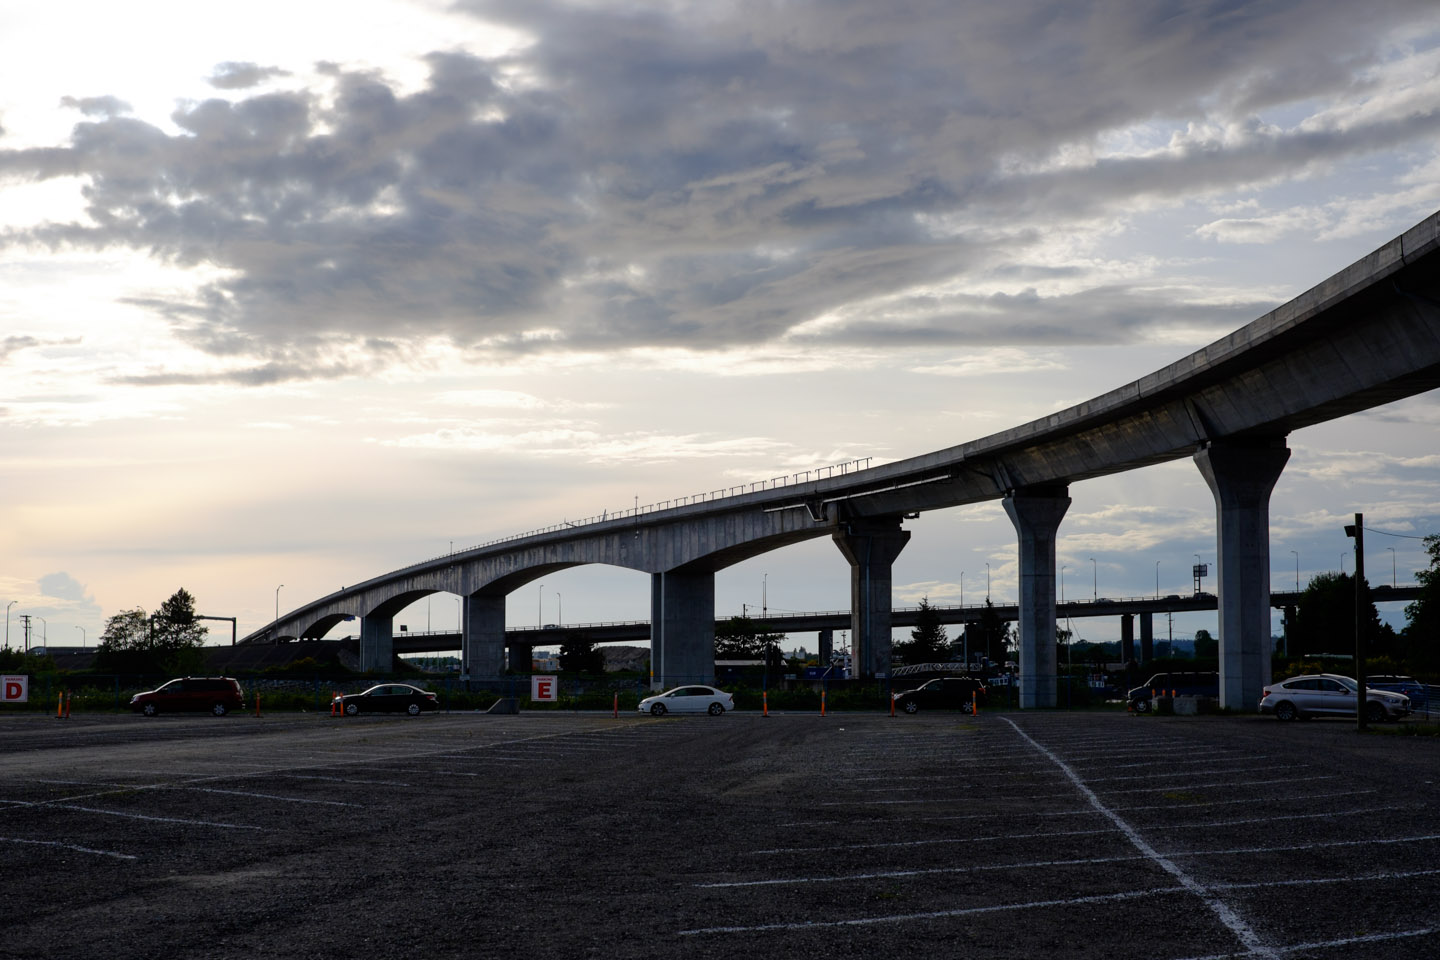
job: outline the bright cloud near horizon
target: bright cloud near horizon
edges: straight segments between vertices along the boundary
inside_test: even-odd
[[[204,8],[174,0],[127,4],[0,4],[0,469],[5,481],[0,601],[11,602],[11,645],[27,612],[53,646],[96,641],[107,617],[189,588],[204,614],[239,617],[242,633],[335,588],[456,548],[566,520],[860,458],[895,460],[986,436],[1094,397],[1190,353],[1298,294],[1440,208],[1440,11],[1431,0],[1376,0],[1364,9],[1302,0],[1207,2],[1018,0],[1004,4],[507,0],[381,0]],[[1272,500],[1272,582],[1278,587],[1347,564],[1343,523],[1358,509],[1386,536],[1367,537],[1371,582],[1408,582],[1425,561],[1417,537],[1440,530],[1437,398],[1429,394],[1291,435],[1292,458]],[[1073,486],[1058,559],[1070,597],[1188,593],[1194,561],[1214,562],[1214,505],[1197,469],[1186,461]],[[1015,536],[997,503],[924,515],[894,570],[896,604],[1015,597]],[[717,611],[844,609],[849,571],[823,539],[745,562],[717,575]],[[588,622],[647,617],[649,579],[632,571],[577,567],[512,595],[511,622]],[[398,617],[413,629],[454,627],[457,603],[439,595]],[[1075,622],[1082,637],[1113,639],[1116,623]],[[1188,638],[1214,614],[1156,626]]]

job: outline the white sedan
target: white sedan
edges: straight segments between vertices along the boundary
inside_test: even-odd
[[[709,686],[691,685],[675,688],[642,700],[638,706],[638,712],[660,717],[668,713],[706,713],[717,717],[734,707],[733,695]]]

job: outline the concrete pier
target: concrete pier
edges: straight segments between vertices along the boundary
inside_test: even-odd
[[[1057,670],[1055,556],[1058,527],[1071,502],[1065,486],[1016,491],[1006,496],[1002,503],[1018,534],[1019,576],[1018,629],[1019,703],[1022,708],[1055,706]]]
[[[651,607],[651,686],[655,689],[665,689],[685,683],[710,684],[714,682],[714,574],[709,572],[687,573],[671,571],[652,574]]]
[[[1283,438],[1215,441],[1195,453],[1194,460],[1215,497],[1217,517],[1217,540],[1220,701],[1222,708],[1256,712],[1263,687],[1271,680],[1270,595],[1268,507],[1270,495],[1290,455]]]
[[[360,670],[366,671],[390,672],[393,668],[394,645],[393,640],[393,615],[373,612],[361,618],[360,627]]]
[[[462,630],[461,673],[464,678],[488,678],[501,676],[506,665],[505,658],[506,596],[502,595],[475,594],[463,598],[462,615]],[[523,668],[528,671],[531,663],[527,660]]]
[[[909,540],[911,533],[902,529],[900,517],[860,518],[843,522],[832,538],[851,565],[851,647],[854,676],[865,678],[889,675],[891,655],[891,571],[893,562]]]

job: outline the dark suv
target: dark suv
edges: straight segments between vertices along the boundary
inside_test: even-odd
[[[1155,674],[1144,684],[1129,691],[1127,697],[1128,707],[1138,713],[1149,712],[1151,699],[1158,696],[1200,696],[1218,698],[1219,694],[1218,672],[1201,672],[1189,673],[1176,672]]]
[[[922,708],[956,708],[969,712],[977,699],[983,704],[986,694],[986,688],[980,680],[967,676],[954,677],[944,677],[933,679],[914,689],[893,693],[892,698],[895,708],[913,714]]]
[[[239,682],[232,678],[185,677],[172,680],[154,690],[135,694],[130,701],[130,708],[147,716],[153,716],[160,712],[205,711],[221,717],[230,711],[244,709],[244,695]]]

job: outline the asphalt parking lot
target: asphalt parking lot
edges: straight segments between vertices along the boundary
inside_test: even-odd
[[[1440,745],[1435,738],[1356,734],[1349,722],[1280,723],[1264,718],[1157,718],[1110,714],[990,712],[975,719],[954,714],[653,718],[588,714],[442,714],[411,718],[301,716],[0,718],[1,957],[649,957],[781,958],[976,957],[1015,958],[1440,957]]]

